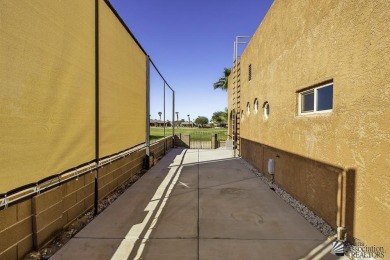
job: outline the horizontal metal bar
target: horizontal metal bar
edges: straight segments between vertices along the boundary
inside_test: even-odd
[[[16,204],[40,194],[41,193],[52,189],[62,184],[77,178],[81,177],[86,174],[105,166],[129,155],[133,153],[141,150],[146,147],[144,143],[125,150],[115,154],[100,159],[98,164],[96,164],[95,160],[78,166],[70,170],[65,171],[59,174],[52,175],[44,178],[34,183],[27,184],[17,188],[11,190],[5,193],[0,194],[0,211],[8,207]]]
[[[139,42],[129,28],[122,18],[120,16],[114,7],[110,2],[109,0],[104,0],[104,1],[106,4],[111,10],[116,17],[122,25],[124,28],[133,39],[138,46],[145,55],[147,55],[147,53]]]
[[[150,62],[153,66],[157,72],[163,80],[164,82],[171,90],[171,91],[175,92],[174,91],[167,82],[160,72],[157,67],[151,59],[149,56],[149,60]]]

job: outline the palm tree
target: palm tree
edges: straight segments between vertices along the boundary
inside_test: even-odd
[[[179,120],[178,116],[179,112],[174,112],[176,113],[177,121],[179,121]]]
[[[219,88],[223,90],[227,90],[228,86],[228,78],[231,72],[231,69],[225,68],[224,69],[224,77],[220,78],[218,81],[213,84],[214,89],[215,89]]]
[[[162,112],[158,112],[158,114],[161,122],[161,118]]]

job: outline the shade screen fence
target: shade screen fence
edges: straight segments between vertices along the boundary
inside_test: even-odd
[[[60,173],[96,159],[96,134],[99,133],[99,158],[113,154],[145,142],[146,94],[146,72],[147,56],[105,1],[99,1],[98,28],[96,24],[96,0],[83,0],[56,1],[48,0],[28,1],[2,0],[0,4],[0,163],[0,193],[31,183],[52,175]],[[98,123],[96,116],[99,111]],[[95,46],[99,46],[98,53]]]

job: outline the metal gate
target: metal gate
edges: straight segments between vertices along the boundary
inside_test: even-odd
[[[208,131],[199,131],[195,132],[191,132],[190,134],[183,134],[179,135],[179,139],[180,138],[182,142],[186,143],[188,148],[195,149],[216,149],[220,147],[224,147],[227,139],[227,132],[225,131],[218,131],[214,132]]]

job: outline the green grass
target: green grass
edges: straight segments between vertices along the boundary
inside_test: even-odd
[[[177,135],[181,133],[184,134],[190,134],[191,136],[191,140],[204,141],[211,140],[211,134],[218,134],[218,140],[226,140],[227,130],[226,128],[199,128],[193,127],[195,128],[175,128],[175,134]],[[150,130],[150,140],[153,141],[161,138],[164,137],[164,128],[160,127],[151,127]],[[166,128],[165,131],[165,136],[171,136],[172,134],[172,128]]]

